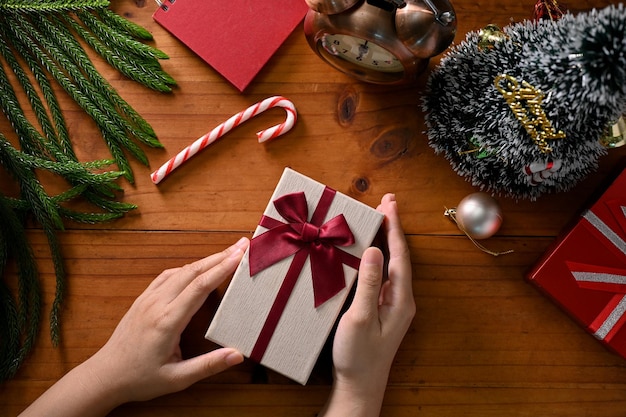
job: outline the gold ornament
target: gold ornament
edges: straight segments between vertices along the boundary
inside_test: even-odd
[[[563,131],[556,131],[547,117],[542,107],[543,98],[545,97],[544,93],[535,88],[526,81],[522,81],[521,86],[515,78],[506,74],[501,74],[495,77],[494,82],[496,88],[502,95],[513,112],[516,117],[539,148],[540,152],[546,154],[550,153],[552,149],[547,142],[549,140],[564,139],[566,136]]]
[[[488,49],[489,50],[493,49],[495,45],[509,38],[501,29],[498,25],[493,24],[489,24],[480,30],[478,34],[479,38],[478,45],[479,49],[482,50]]]
[[[622,115],[615,124],[610,125],[606,130],[604,134],[600,139],[600,143],[607,148],[615,148],[620,147],[626,144],[626,122]]]

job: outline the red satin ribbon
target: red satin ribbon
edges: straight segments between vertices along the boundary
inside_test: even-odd
[[[303,192],[284,195],[273,202],[276,209],[286,222],[263,216],[259,224],[269,230],[251,240],[249,251],[250,275],[252,276],[283,259],[294,255],[292,262],[275,299],[251,354],[250,358],[260,363],[306,260],[310,256],[311,269],[315,307],[318,307],[345,288],[345,279],[343,271],[343,263],[357,270],[360,259],[338,248],[337,246],[351,246],[356,241],[343,215],[339,215],[322,224],[336,193],[333,189],[326,187],[309,222],[306,197]]]

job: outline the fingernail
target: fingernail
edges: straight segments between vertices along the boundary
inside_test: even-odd
[[[383,255],[380,249],[372,247],[367,249],[363,254],[361,262],[366,265],[382,265],[384,261]]]
[[[243,250],[244,249],[245,249],[247,245],[247,241],[248,239],[244,237],[243,237],[239,239],[234,245],[238,247]]]
[[[244,252],[247,244],[247,240],[245,237],[241,237],[236,243],[232,245],[231,249],[232,249],[230,254],[229,257],[232,258],[237,258],[241,256],[242,252]]]
[[[242,354],[236,351],[234,351],[230,353],[225,357],[225,361],[228,366],[233,366],[243,362],[243,358]]]

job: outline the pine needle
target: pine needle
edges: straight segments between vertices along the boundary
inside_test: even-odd
[[[42,296],[35,258],[27,240],[23,222],[29,216],[40,224],[47,239],[56,275],[56,290],[50,313],[50,336],[54,345],[59,344],[62,307],[67,279],[58,234],[65,226],[64,222],[100,223],[114,220],[137,208],[135,204],[117,201],[118,194],[124,190],[118,183],[122,176],[132,183],[134,178],[127,154],[147,165],[149,160],[140,145],[163,147],[149,123],[127,103],[95,67],[79,39],[84,40],[91,52],[99,55],[114,68],[132,80],[156,91],[169,92],[176,81],[160,67],[159,60],[168,58],[164,52],[142,42],[153,38],[148,31],[107,9],[110,1],[98,0],[2,0],[0,4],[0,107],[19,138],[19,147],[14,147],[0,131],[0,165],[18,185],[19,197],[0,195],[0,325],[0,381],[13,377],[35,344],[41,318]],[[111,154],[111,159],[82,162],[78,161],[61,107],[56,97],[54,84],[58,84],[96,123]],[[38,175],[41,170],[56,177],[68,187],[56,195],[48,194]],[[18,271],[18,289],[14,295],[6,283],[6,266],[9,258],[15,258]],[[72,202],[78,199],[88,202],[94,209],[85,212],[72,209]],[[28,111],[19,99],[20,93],[27,98]],[[111,169],[111,164],[117,164],[117,169]]]

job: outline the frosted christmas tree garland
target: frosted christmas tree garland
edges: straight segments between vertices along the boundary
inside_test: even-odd
[[[610,126],[616,123],[626,110],[626,12],[622,4],[574,16],[568,13],[556,21],[528,21],[507,26],[500,31],[493,29],[468,33],[465,40],[450,50],[431,74],[423,100],[430,145],[449,160],[454,170],[480,189],[500,195],[534,200],[545,193],[566,191],[596,169],[598,159],[608,151],[601,141]]]

